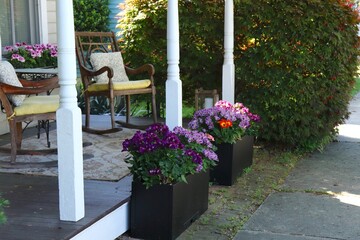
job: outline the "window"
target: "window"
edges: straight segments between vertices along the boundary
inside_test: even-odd
[[[2,46],[11,45],[15,44],[17,42],[24,42],[33,44],[39,42],[39,25],[38,10],[37,6],[38,4],[38,0],[0,0],[0,20],[1,38]]]

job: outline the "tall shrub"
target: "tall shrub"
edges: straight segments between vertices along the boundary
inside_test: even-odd
[[[236,71],[236,98],[247,105],[262,117],[259,135],[264,140],[288,147],[297,147],[313,149],[333,136],[335,126],[343,122],[348,115],[347,107],[357,68],[358,46],[357,27],[358,17],[351,0],[257,0],[236,0],[235,5],[235,42],[234,55]],[[192,102],[194,88],[200,87],[221,89],[221,75],[223,58],[224,12],[224,1],[179,0],[180,42],[180,75],[183,82],[183,94],[185,101]],[[154,64],[156,68],[156,85],[161,88],[165,85],[167,65],[166,60],[166,0],[127,0],[125,9],[119,24],[125,59],[134,65],[138,65],[145,60]]]
[[[180,73],[183,86],[183,93],[185,101],[193,102],[195,88],[204,87],[211,89],[215,88],[221,84],[221,75],[223,31],[223,1],[219,0],[197,0],[191,1],[183,0],[179,0],[180,55]],[[167,78],[166,33],[167,21],[166,17],[167,13],[167,0],[126,0],[118,24],[121,48],[124,50],[123,57],[131,66],[139,66],[145,62],[152,63],[156,70],[155,83],[157,88],[158,102],[164,102],[164,96],[165,82]]]
[[[358,45],[358,15],[350,1],[329,0],[325,1],[313,0],[289,0],[285,1],[275,0],[260,0],[256,1],[242,0],[237,3],[236,14],[236,73],[237,97],[248,105],[262,117],[261,137],[266,140],[288,146],[313,149],[335,133],[334,128],[345,120],[348,115],[347,108],[357,69]]]
[[[74,16],[75,31],[109,31],[108,27],[110,10],[108,4],[109,6],[109,0],[73,0]]]

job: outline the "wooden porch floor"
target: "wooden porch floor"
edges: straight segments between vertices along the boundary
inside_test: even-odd
[[[10,201],[10,206],[4,210],[8,219],[6,224],[0,226],[0,239],[5,240],[47,240],[70,239],[74,236],[117,208],[129,201],[130,195],[130,185],[132,177],[128,176],[117,182],[96,181],[88,180],[85,181],[85,217],[77,222],[68,222],[59,220],[59,204],[58,181],[56,177],[33,176],[17,174],[8,174],[0,173],[0,191],[3,197]]]
[[[132,176],[128,176],[117,182],[85,180],[85,217],[77,222],[68,222],[59,220],[59,204],[58,181],[57,177],[34,176],[17,174],[0,173],[0,192],[3,197],[10,201],[10,206],[5,209],[5,213],[8,219],[6,224],[0,226],[0,240],[60,240],[71,239],[80,232],[97,222],[106,215],[129,202],[130,197]],[[109,116],[93,116],[91,125],[95,127],[103,127],[110,124]],[[0,146],[9,142],[9,135],[0,135]],[[31,128],[24,131],[24,138],[37,132],[36,128]],[[146,120],[136,119],[138,123],[146,124]],[[51,123],[52,129],[57,124]],[[123,223],[116,223],[120,225]]]

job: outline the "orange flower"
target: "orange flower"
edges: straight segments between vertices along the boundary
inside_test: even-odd
[[[218,121],[219,124],[221,128],[227,128],[232,127],[232,122],[230,120],[222,119]]]

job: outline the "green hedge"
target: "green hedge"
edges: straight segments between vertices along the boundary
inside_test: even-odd
[[[347,107],[357,68],[358,45],[357,28],[358,20],[356,12],[343,1],[333,0],[322,1],[318,0],[237,0],[235,4],[235,44],[234,55],[236,70],[236,99],[243,102],[262,117],[259,137],[271,143],[293,148],[314,149],[334,136],[334,126],[344,121],[348,114]],[[224,12],[224,1],[179,0],[180,40],[180,73],[183,84],[184,102],[192,104],[194,96],[194,89],[200,87],[221,89],[221,75],[223,58]],[[132,65],[137,66],[144,62],[154,63],[156,70],[156,82],[159,100],[163,101],[167,67],[166,58],[166,0],[151,1],[127,0],[124,16],[119,22],[122,38],[121,46],[124,51],[124,58]]]
[[[288,146],[312,149],[331,139],[335,132],[334,127],[343,122],[348,115],[347,105],[351,97],[351,93],[357,69],[358,45],[358,14],[348,5],[336,0],[319,1],[315,0],[289,0],[285,1],[273,0],[260,0],[256,1],[242,1],[236,7],[236,35],[237,41],[236,58],[237,95],[239,99],[249,105],[251,109],[262,116],[262,122],[261,137],[265,140]]]
[[[109,0],[74,0],[73,3],[74,13],[74,17],[75,31],[109,31],[108,24],[109,26],[109,17],[110,11],[109,6]]]

